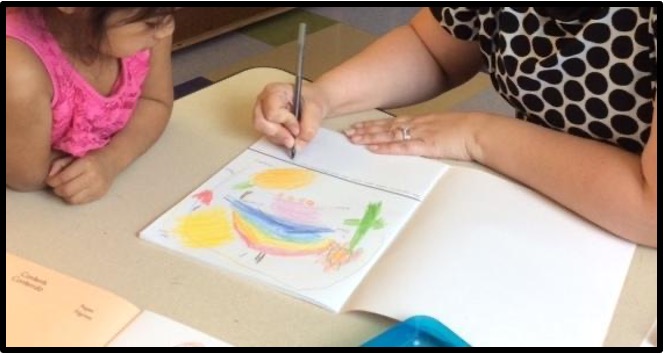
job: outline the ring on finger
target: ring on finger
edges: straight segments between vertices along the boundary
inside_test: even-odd
[[[406,126],[401,126],[403,127],[399,127],[401,134],[402,140],[405,141],[411,140],[412,137],[410,133],[410,127]]]

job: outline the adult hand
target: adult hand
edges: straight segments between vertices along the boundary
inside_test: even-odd
[[[350,141],[356,144],[366,145],[369,150],[379,154],[416,155],[434,158],[445,158],[470,161],[479,153],[474,137],[481,123],[481,115],[472,113],[446,113],[412,117],[404,116],[400,117],[360,122],[353,125],[345,132]]]
[[[81,158],[64,157],[53,161],[46,183],[52,188],[54,193],[70,204],[82,204],[96,200],[105,195],[116,175],[108,162],[104,160],[101,154],[93,152]]]
[[[264,134],[268,139],[276,144],[291,148],[295,143],[297,150],[304,148],[314,137],[321,123],[327,112],[327,107],[323,96],[314,89],[313,85],[303,85],[302,92],[302,104],[301,119],[299,123],[293,113],[293,88],[292,84],[274,83],[266,86],[257,98],[254,109],[254,128]]]

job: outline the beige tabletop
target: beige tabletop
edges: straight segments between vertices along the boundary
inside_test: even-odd
[[[390,325],[391,320],[367,313],[334,314],[255,282],[193,260],[137,238],[138,232],[201,184],[259,137],[252,127],[251,119],[254,97],[266,83],[274,81],[292,81],[292,74],[276,69],[258,68],[241,72],[176,102],[172,118],[164,134],[156,145],[118,177],[110,192],[100,201],[80,206],[68,206],[47,192],[19,193],[6,189],[7,220],[6,245],[7,251],[109,290],[139,306],[167,316],[238,346],[356,346]],[[639,247],[636,252],[605,345],[638,346],[655,318],[657,299],[656,250]],[[354,120],[384,116],[381,112],[372,111],[326,121],[326,127],[337,129]]]

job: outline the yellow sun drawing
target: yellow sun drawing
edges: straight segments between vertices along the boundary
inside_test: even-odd
[[[219,207],[215,207],[206,210],[196,211],[191,214],[180,219],[175,231],[185,246],[193,248],[202,248],[213,247],[221,245],[232,240],[234,236],[231,227],[227,211],[223,208]]]
[[[267,189],[280,189],[285,190],[294,189],[309,185],[313,180],[315,176],[313,172],[301,169],[289,168],[279,168],[277,169],[271,169],[254,175],[252,182],[256,186]]]

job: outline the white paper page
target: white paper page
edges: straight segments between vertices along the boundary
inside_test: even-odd
[[[370,268],[394,239],[420,203],[418,196],[425,194],[445,170],[445,165],[440,162],[418,158],[406,158],[403,165],[386,163],[382,156],[367,154],[363,147],[351,145],[340,134],[322,129],[316,141],[293,161],[287,158],[283,149],[261,142],[244,152],[142,232],[140,237],[223,269],[261,280],[286,292],[338,312]],[[332,171],[327,161],[340,171]],[[404,164],[411,173],[404,173]]]
[[[631,261],[635,246],[588,223],[530,190],[507,180],[482,172],[451,167],[395,242],[376,265],[349,302],[348,310],[364,310],[383,314],[398,319],[420,314],[436,317],[473,346],[602,346]]]
[[[251,148],[279,159],[283,159],[300,166],[351,181],[356,181],[361,184],[410,196],[421,201],[447,166],[439,161],[409,156],[396,156],[380,155],[370,152],[366,148],[349,143],[345,135],[326,129],[320,129],[316,137],[305,150],[298,152],[295,159],[291,161],[284,148],[275,145],[264,139],[257,142]]]
[[[118,335],[106,346],[111,347],[229,347],[233,345],[217,339],[186,325],[164,316],[146,310],[140,314]]]

